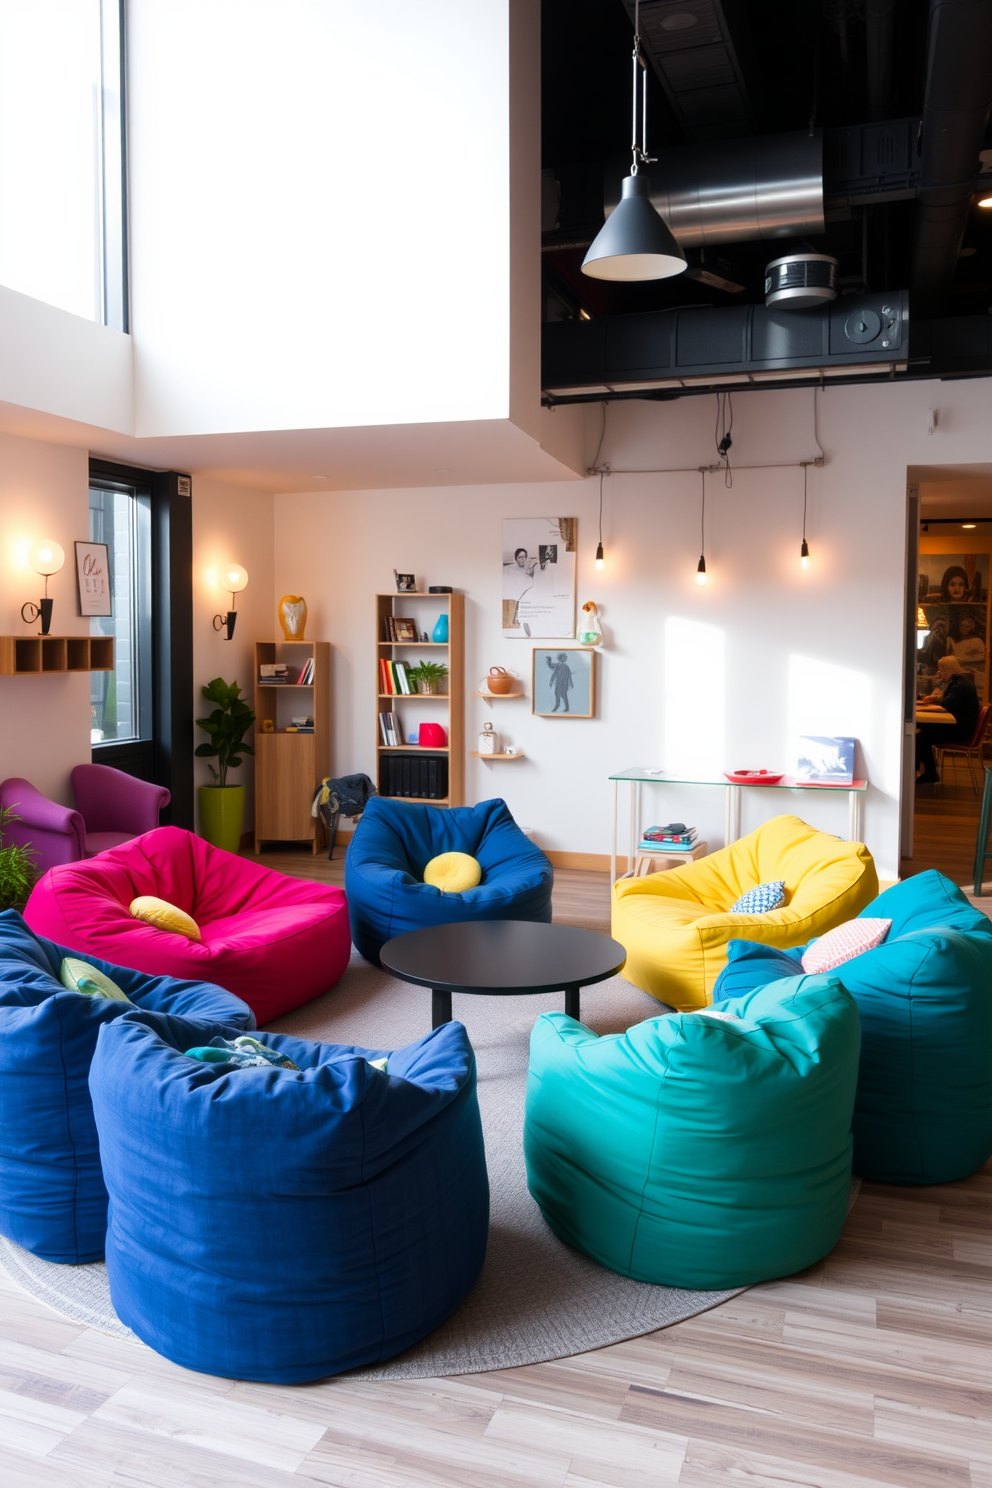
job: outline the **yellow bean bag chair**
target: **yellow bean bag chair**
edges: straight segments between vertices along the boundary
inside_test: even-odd
[[[623,975],[637,987],[685,1012],[710,1004],[714,984],[726,961],[726,946],[730,939],[745,939],[784,949],[799,946],[858,915],[878,894],[878,879],[871,855],[865,846],[816,831],[795,816],[778,816],[721,851],[675,869],[618,881],[613,890],[612,934],[628,952]],[[730,907],[740,896],[758,884],[784,880],[786,898],[783,907],[763,914],[731,914]]]

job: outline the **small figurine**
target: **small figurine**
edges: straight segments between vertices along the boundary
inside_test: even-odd
[[[592,646],[599,644],[602,638],[599,619],[598,607],[595,602],[589,601],[582,606],[582,617],[579,640],[581,644]]]
[[[479,737],[479,755],[494,755],[498,752],[498,737],[494,731],[492,723],[487,721]]]

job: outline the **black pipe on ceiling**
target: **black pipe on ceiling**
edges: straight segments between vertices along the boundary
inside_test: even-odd
[[[894,34],[895,0],[865,0],[865,15],[867,63],[867,99],[869,120],[877,122],[888,118],[892,112],[894,96]]]
[[[911,286],[913,316],[937,317],[945,306],[954,277],[980,163],[979,156],[992,107],[992,0],[930,0],[926,84],[920,148],[921,181],[917,203]]]

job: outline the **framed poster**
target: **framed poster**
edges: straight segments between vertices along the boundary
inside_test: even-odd
[[[534,648],[532,682],[532,714],[545,717],[591,718],[595,716],[596,693],[595,686],[595,670],[596,652],[583,648],[551,648]]]
[[[92,617],[111,617],[113,612],[108,544],[76,541],[75,545],[76,563],[80,615]]]
[[[504,519],[502,531],[502,634],[508,638],[575,638],[576,518]]]

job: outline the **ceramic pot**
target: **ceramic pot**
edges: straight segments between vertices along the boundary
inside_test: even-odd
[[[219,787],[200,785],[199,792],[201,834],[210,844],[236,854],[240,848],[245,802],[245,787],[241,785]]]
[[[513,691],[515,678],[504,668],[499,666],[492,666],[489,671],[488,677],[485,679],[489,692],[495,695],[506,695]]]

